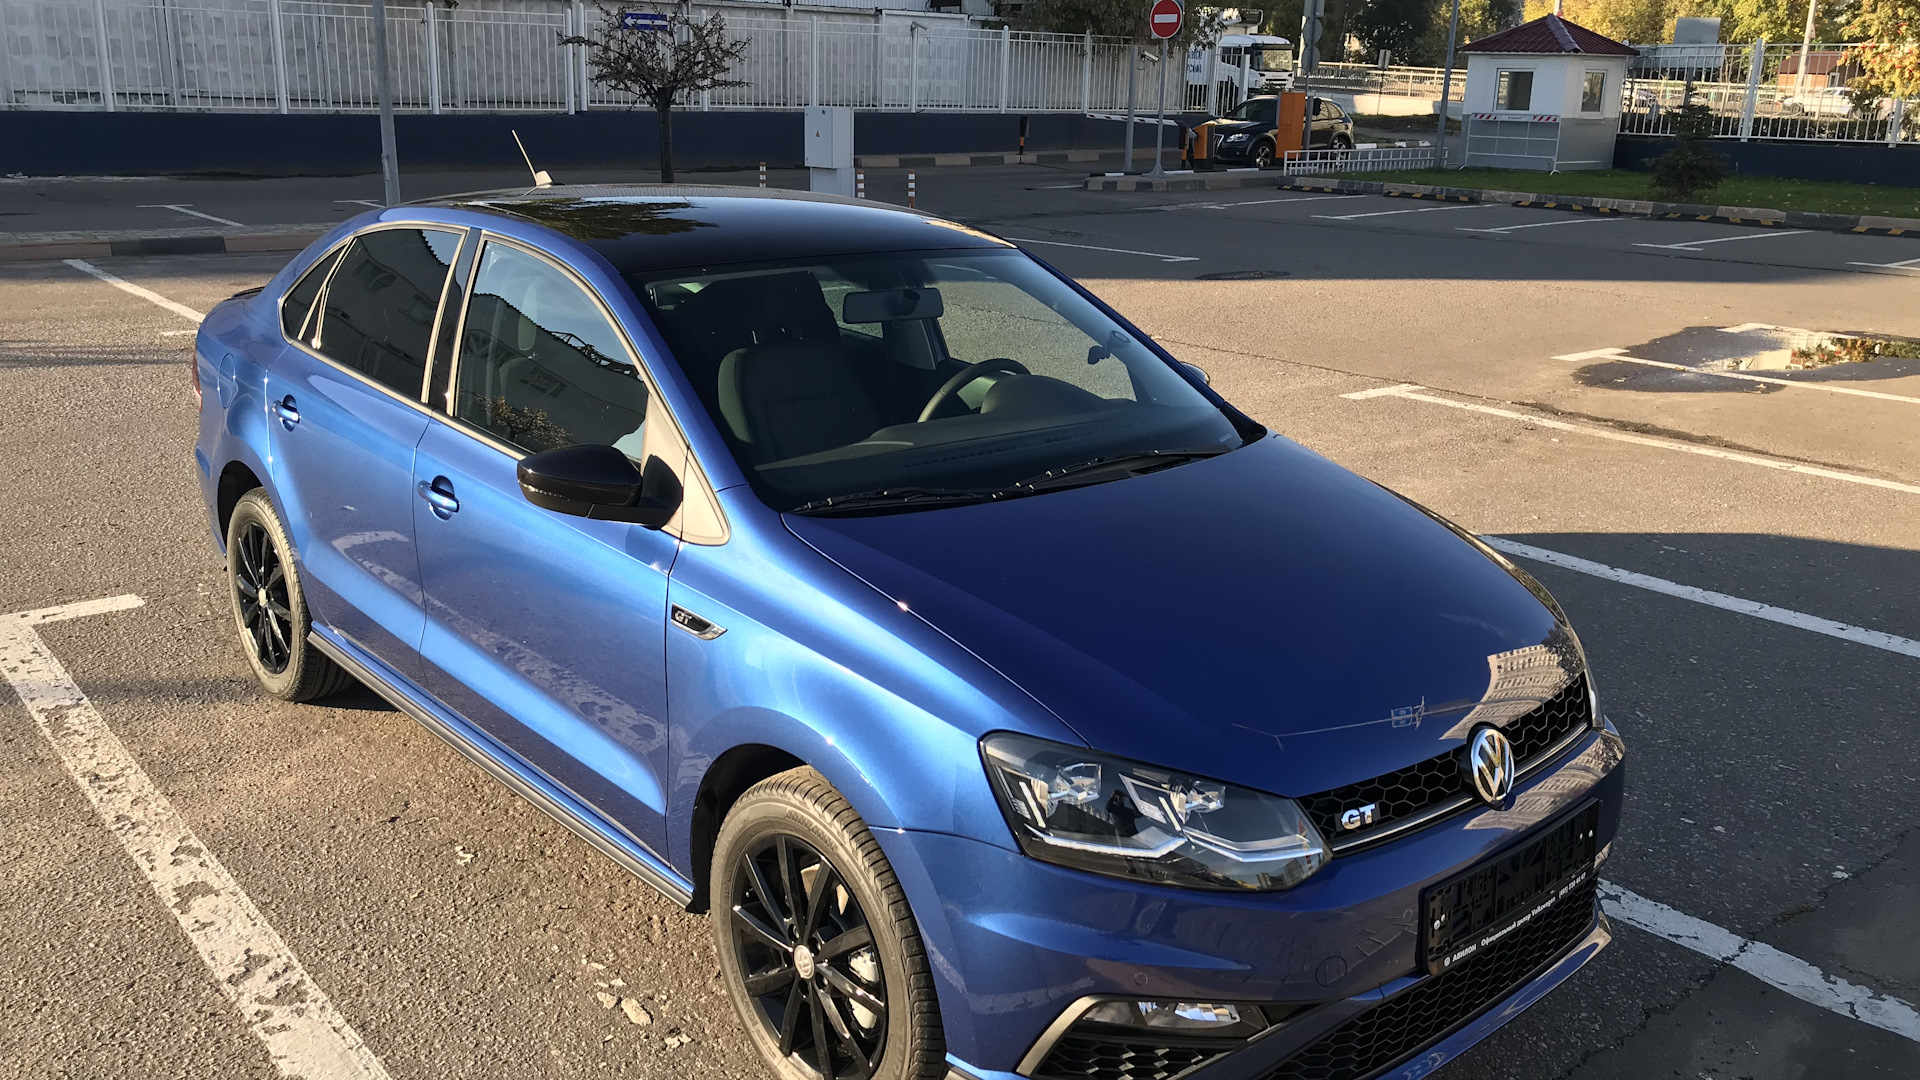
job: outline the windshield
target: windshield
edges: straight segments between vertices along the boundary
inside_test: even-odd
[[[814,509],[821,501],[913,491],[921,501],[900,510],[959,492],[999,496],[1046,473],[1117,456],[1179,451],[1188,457],[1233,448],[1245,441],[1230,420],[1172,367],[1075,291],[1019,251],[897,252],[629,278],[759,495],[776,510]]]
[[[1292,70],[1292,56],[1290,47],[1280,46],[1263,48],[1255,47],[1253,51],[1253,61],[1252,66],[1254,70],[1273,72],[1282,72]]]
[[[1267,123],[1276,123],[1278,98],[1269,97],[1256,97],[1248,100],[1224,115],[1223,119],[1231,121],[1257,121]]]

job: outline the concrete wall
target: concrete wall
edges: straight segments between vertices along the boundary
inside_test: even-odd
[[[1721,156],[1729,172],[1739,175],[1770,176],[1810,180],[1841,181],[1915,188],[1915,214],[1920,216],[1920,144],[1908,143],[1890,147],[1879,144],[1823,142],[1741,142],[1729,139],[1714,139],[1708,149]],[[1673,139],[1655,136],[1621,135],[1616,139],[1615,167],[1649,170],[1653,159],[1673,148]]]
[[[217,174],[259,176],[352,175],[378,171],[378,120],[373,115],[0,111],[0,173],[97,175]],[[518,131],[537,165],[564,179],[567,168],[657,168],[659,127],[652,111],[599,111],[575,114],[400,115],[396,119],[396,141],[403,169],[523,169],[511,132]],[[674,159],[681,170],[751,167],[762,160],[777,168],[801,166],[801,113],[793,111],[675,111]],[[857,155],[1006,152],[1018,149],[1022,116],[1016,114],[859,113],[855,122]],[[1027,120],[1027,150],[1118,149],[1123,140],[1123,123],[1070,114],[1033,114]]]

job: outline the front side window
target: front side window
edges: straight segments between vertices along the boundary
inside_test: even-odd
[[[452,411],[461,420],[527,452],[539,452],[577,444],[611,445],[642,462],[649,394],[621,335],[596,301],[581,285],[550,262],[511,246],[490,242],[481,252],[461,339]]]
[[[1506,111],[1527,111],[1531,106],[1531,91],[1534,73],[1530,70],[1500,70],[1497,77],[1495,109]]]
[[[1223,119],[1231,121],[1251,121],[1269,123],[1276,123],[1278,98],[1269,97],[1258,97],[1250,99],[1224,115]]]
[[[823,501],[900,491],[988,497],[1033,493],[1034,478],[1097,459],[1166,453],[1166,465],[1239,446],[1244,439],[1232,421],[1161,358],[1078,293],[1020,252],[971,250],[850,256],[807,262],[709,269],[629,278],[761,498],[778,510],[817,509]]]
[[[436,229],[379,229],[356,238],[343,254],[341,264],[328,285],[314,345],[322,354],[414,400],[420,399],[434,326],[448,273],[459,244],[460,234]]]
[[[1598,113],[1603,111],[1604,90],[1606,77],[1604,71],[1588,71],[1584,73],[1581,106],[1581,113]]]

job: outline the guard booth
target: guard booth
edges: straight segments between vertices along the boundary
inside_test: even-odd
[[[1629,46],[1551,14],[1470,43],[1460,49],[1468,57],[1463,118],[1464,166],[1560,171],[1612,168],[1628,59],[1637,52]]]

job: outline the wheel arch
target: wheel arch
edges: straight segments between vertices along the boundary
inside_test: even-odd
[[[708,910],[713,847],[722,821],[739,797],[754,785],[780,773],[808,765],[806,761],[783,749],[762,743],[747,743],[730,748],[713,761],[705,771],[695,795],[689,825],[689,851],[694,889],[687,910],[697,913]]]
[[[218,534],[224,542],[233,512],[240,498],[252,489],[265,487],[264,483],[246,462],[236,459],[230,461],[223,467],[217,482],[215,511]]]

